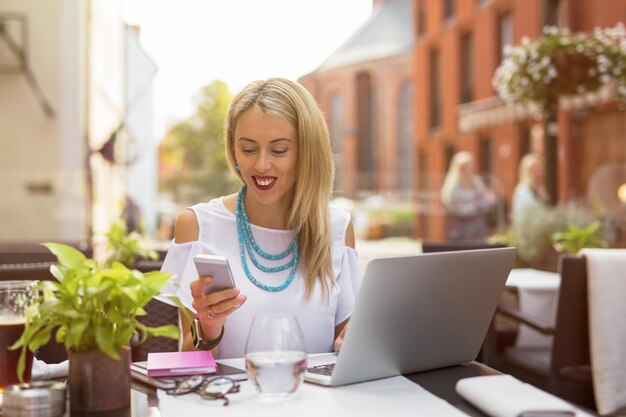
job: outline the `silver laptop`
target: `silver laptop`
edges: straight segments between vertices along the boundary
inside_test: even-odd
[[[336,354],[315,355],[309,358],[309,367],[305,374],[305,381],[330,386],[338,386],[454,365],[473,360],[477,357],[516,255],[516,248],[499,248],[425,254],[375,259],[368,264],[341,351]]]

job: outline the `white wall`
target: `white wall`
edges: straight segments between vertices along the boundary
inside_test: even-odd
[[[0,240],[30,240],[57,239],[80,240],[85,235],[84,208],[75,206],[84,199],[85,190],[80,159],[80,136],[77,129],[68,129],[69,124],[75,125],[81,114],[76,108],[67,108],[62,104],[67,101],[66,92],[79,91],[79,69],[76,65],[76,60],[66,59],[80,37],[80,2],[68,1],[0,0],[0,13],[14,13],[25,18],[27,31],[26,40],[23,44],[34,77],[43,95],[55,111],[54,118],[47,117],[38,102],[36,94],[23,73],[0,74],[0,174],[0,187],[4,196],[0,201]],[[72,204],[72,215],[68,215],[68,204]],[[70,151],[63,141],[73,144]],[[60,45],[62,41],[69,42],[63,49]],[[66,16],[74,16],[69,22]],[[3,59],[10,59],[8,55],[3,55]]]
[[[126,27],[126,125],[132,138],[130,153],[130,157],[136,157],[128,168],[126,175],[127,192],[140,207],[145,226],[145,235],[151,237],[155,237],[157,224],[158,169],[158,144],[154,137],[153,128],[153,78],[157,70],[156,66],[140,45],[139,38],[132,28]]]
[[[113,128],[121,122],[124,108],[123,85],[123,31],[119,0],[0,0],[0,13],[25,16],[27,27],[27,58],[38,85],[55,112],[52,118],[46,116],[24,74],[0,74],[0,221],[0,241],[34,241],[53,240],[85,241],[90,238],[88,228],[90,210],[86,168],[90,149],[98,149]],[[94,210],[94,224],[109,226],[110,220],[119,215],[119,202],[124,188],[121,170],[101,164],[95,155],[94,193],[100,210]],[[0,63],[11,63],[11,54],[0,39]]]
[[[124,119],[124,27],[121,20],[121,0],[91,0],[91,25],[88,32],[89,39],[88,64],[89,117],[88,122],[89,141],[91,149],[99,149],[109,138],[112,132],[120,126]],[[108,229],[111,222],[120,217],[124,196],[124,167],[110,164],[102,159],[99,154],[92,154],[91,160],[94,184],[93,201],[93,231],[99,236]]]

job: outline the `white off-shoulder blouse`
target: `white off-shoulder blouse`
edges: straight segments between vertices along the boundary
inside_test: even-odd
[[[224,206],[223,196],[191,207],[197,217],[199,225],[199,237],[197,241],[179,244],[172,241],[161,270],[173,274],[172,280],[162,289],[160,300],[173,304],[165,295],[176,295],[186,307],[194,312],[189,284],[199,276],[193,261],[194,256],[201,253],[226,256],[229,261],[237,287],[247,296],[247,301],[227,318],[224,336],[220,344],[218,358],[244,357],[245,345],[249,329],[254,317],[262,313],[287,313],[295,315],[304,332],[307,353],[332,352],[335,326],[350,318],[362,277],[356,250],[345,245],[345,237],[350,218],[349,213],[331,205],[332,251],[332,263],[336,284],[326,301],[322,299],[320,285],[316,286],[312,297],[305,301],[304,294],[304,278],[299,267],[291,284],[284,290],[277,292],[269,292],[256,287],[245,275],[240,256],[235,215]],[[288,230],[276,230],[250,225],[258,245],[267,253],[279,253],[286,249],[294,234]],[[275,273],[266,273],[257,269],[246,255],[249,269],[257,280],[271,286],[283,284],[289,275],[290,269]],[[286,261],[271,261],[259,258],[265,266],[281,265]]]

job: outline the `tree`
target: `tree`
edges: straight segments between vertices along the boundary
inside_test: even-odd
[[[223,81],[215,81],[201,89],[194,99],[196,109],[193,115],[170,128],[160,146],[159,152],[162,172],[161,183],[161,191],[171,193],[174,200],[183,206],[207,200],[215,196],[233,192],[237,186],[237,180],[229,171],[224,145],[224,133],[223,124],[232,95]]]

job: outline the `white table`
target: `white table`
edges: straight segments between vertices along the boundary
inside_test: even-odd
[[[352,416],[367,417],[372,416],[457,416],[486,417],[484,413],[472,406],[455,393],[455,384],[461,379],[479,376],[500,375],[497,371],[475,362],[471,363],[413,374],[406,377],[400,376],[339,387],[330,388],[304,383],[293,396],[284,399],[268,400],[261,398],[250,381],[240,382],[241,389],[239,393],[229,395],[230,406],[226,407],[222,406],[222,401],[207,401],[194,394],[177,397],[171,396],[162,391],[149,394],[147,400],[142,392],[133,389],[132,413],[128,417],[197,417],[214,415],[225,416],[317,417]],[[219,362],[238,367],[243,367],[243,359],[219,360]],[[577,410],[576,417],[592,417],[581,410]],[[538,398],[526,398],[530,407]]]
[[[224,408],[221,401],[206,401],[195,395],[189,395],[177,397],[171,396],[162,391],[158,391],[158,412],[161,417],[196,416],[216,414],[223,416],[292,416],[305,417],[357,416],[364,417],[420,415],[431,416],[468,416],[453,405],[431,393],[417,384],[402,376],[398,376],[379,380],[333,388],[324,387],[304,382],[295,394],[285,399],[265,399],[260,397],[252,383],[248,381],[241,382],[240,393],[229,395],[230,406]],[[220,360],[219,362],[240,368],[244,366],[243,359]]]
[[[518,293],[519,306],[519,310],[524,313],[534,317],[548,325],[553,325],[555,324],[559,290],[561,277],[558,273],[543,271],[529,268],[515,268],[510,273],[506,283],[507,287],[516,289]],[[542,347],[551,346],[552,342],[552,336],[546,336],[532,329],[525,325],[520,325],[516,342],[517,347]]]

